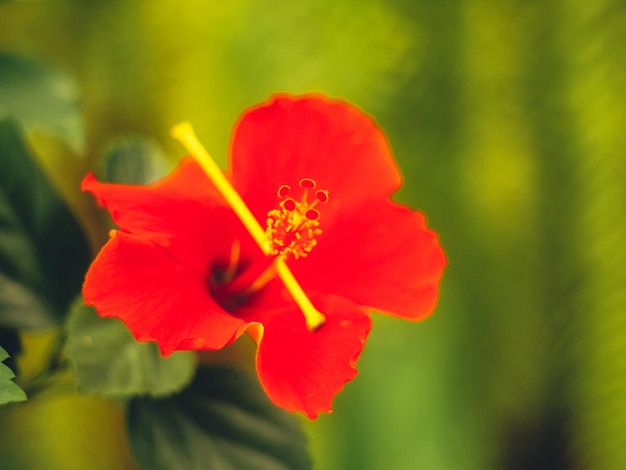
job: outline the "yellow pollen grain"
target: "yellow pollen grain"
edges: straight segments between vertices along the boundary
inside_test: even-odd
[[[259,224],[247,206],[220,169],[197,138],[191,124],[186,121],[173,127],[171,131],[172,136],[181,143],[200,165],[220,193],[241,221],[256,243],[265,255],[271,255],[271,249],[267,241],[265,230]],[[315,308],[287,265],[283,257],[278,256],[274,261],[275,270],[285,286],[304,315],[307,327],[311,331],[318,329],[325,321],[324,315]]]

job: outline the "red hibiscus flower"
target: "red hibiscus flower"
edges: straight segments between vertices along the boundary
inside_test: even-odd
[[[121,318],[139,341],[157,341],[164,356],[184,349],[216,349],[225,347],[246,331],[258,341],[257,370],[266,393],[279,406],[315,418],[321,412],[330,412],[333,398],[357,373],[356,363],[372,324],[368,314],[372,310],[410,320],[422,320],[435,309],[439,284],[446,261],[435,234],[426,228],[424,215],[392,201],[391,196],[401,185],[401,177],[384,134],[370,117],[352,105],[317,95],[300,96],[279,95],[245,112],[235,129],[230,150],[230,170],[224,175],[207,164],[189,131],[182,127],[176,131],[197,160],[187,156],[167,178],[148,186],[105,184],[88,175],[82,184],[111,214],[119,228],[100,252],[87,273],[83,291],[86,303],[95,306],[101,316]]]

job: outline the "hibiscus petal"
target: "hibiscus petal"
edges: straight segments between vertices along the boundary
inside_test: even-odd
[[[264,329],[257,356],[257,369],[262,384],[267,394],[277,405],[290,411],[301,411],[314,420],[320,412],[330,412],[335,395],[341,391],[345,383],[353,379],[357,374],[356,363],[371,327],[371,320],[360,309],[350,302],[336,297],[321,297],[315,300],[318,308],[326,314],[326,323],[313,333],[307,330],[301,312],[294,310],[285,313],[272,315],[263,322]]]
[[[235,129],[231,143],[231,165],[234,185],[259,221],[264,225],[267,212],[277,206],[276,192],[280,186],[285,184],[297,187],[299,180],[305,177],[315,179],[319,188],[329,189],[331,201],[346,210],[363,200],[372,197],[388,197],[401,186],[401,177],[385,135],[372,118],[356,107],[346,102],[331,100],[321,95],[308,95],[301,97],[285,95],[275,95],[267,102],[250,109],[242,116]]]
[[[212,299],[208,291],[208,280],[204,274],[192,270],[181,264],[160,246],[135,235],[117,232],[115,236],[103,247],[87,273],[83,289],[85,304],[94,305],[101,316],[120,318],[139,341],[157,341],[163,355],[170,355],[174,350],[189,349],[218,349],[230,343],[245,329],[246,323],[222,310]]]
[[[421,320],[433,312],[437,301],[441,276],[446,263],[446,258],[434,232],[426,228],[424,215],[391,201],[371,200],[356,210],[335,219],[331,226],[322,226],[324,231],[309,257],[290,262],[294,274],[307,292],[319,292],[335,294],[347,298],[359,305],[370,307],[378,311],[411,320]]]
[[[167,177],[154,184],[148,185],[132,185],[101,183],[91,173],[83,179],[82,190],[91,192],[96,198],[99,204],[107,208],[116,224],[125,231],[136,234],[152,241],[166,248],[182,261],[196,269],[208,270],[211,253],[228,255],[233,238],[239,238],[243,243],[252,244],[252,241],[232,212],[227,206],[196,162],[189,157],[182,160],[178,167]]]

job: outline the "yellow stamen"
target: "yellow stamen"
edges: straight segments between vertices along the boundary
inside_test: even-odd
[[[229,260],[229,264],[223,276],[223,282],[230,282],[234,277],[237,269],[238,261],[239,263],[241,245],[239,240],[235,239],[232,244],[231,249]]]
[[[275,265],[276,271],[279,276],[304,314],[307,327],[310,331],[314,331],[325,323],[325,316],[313,306],[305,293],[286,264],[284,258],[279,256],[275,261]]]
[[[224,175],[222,171],[210,156],[202,144],[200,143],[195,134],[193,128],[189,122],[184,122],[174,126],[171,130],[172,136],[182,144],[198,162],[209,178],[244,225],[262,251],[266,254],[266,240],[264,231],[258,223],[244,202]]]
[[[276,273],[275,263],[277,259],[276,257],[267,267],[244,291],[246,293],[251,293],[259,291],[261,289],[276,276],[277,272]]]
[[[272,254],[264,230],[257,221],[247,206],[220,169],[197,138],[190,123],[184,122],[172,127],[171,132],[172,136],[182,144],[198,162],[222,196],[233,210],[264,254],[268,256]],[[324,315],[315,308],[295,278],[282,257],[277,257],[274,261],[276,272],[302,312],[309,330],[313,331],[320,327],[325,321]]]

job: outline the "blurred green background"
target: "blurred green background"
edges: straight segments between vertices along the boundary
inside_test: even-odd
[[[189,119],[212,154],[224,165],[230,130],[239,112],[276,91],[302,92],[315,90],[354,102],[376,117],[388,134],[406,182],[396,199],[423,210],[439,234],[449,259],[438,312],[420,325],[379,317],[360,361],[360,375],[336,400],[334,413],[306,425],[317,469],[405,470],[626,469],[626,137],[625,79],[626,3],[621,0],[299,0],[206,2],[199,0],[59,1],[0,3],[0,50],[40,58],[73,74],[81,88],[86,129],[85,159],[69,156],[75,151],[40,137],[36,144],[47,148],[44,164],[75,209],[89,222],[88,200],[79,193],[79,180],[115,136],[140,135],[155,137],[174,159],[183,152],[167,135],[171,124]],[[104,445],[120,444],[96,433],[112,433],[113,424],[92,431]]]

